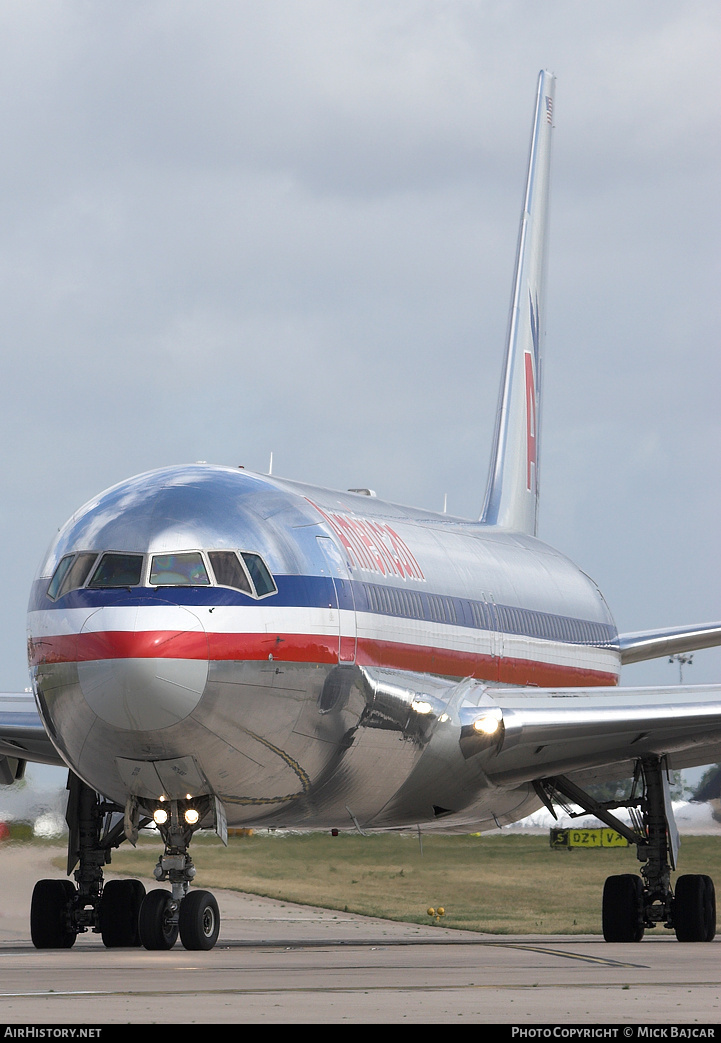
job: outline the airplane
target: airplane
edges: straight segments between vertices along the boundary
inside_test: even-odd
[[[143,946],[147,949],[211,950],[220,935],[220,913],[213,893],[195,887],[190,842],[198,829],[212,829],[226,842],[228,827],[479,832],[498,829],[542,807],[567,806],[593,814],[636,846],[641,871],[608,877],[601,900],[602,931],[608,942],[639,942],[647,930],[662,924],[682,941],[712,941],[716,928],[714,883],[706,874],[684,874],[674,881],[680,847],[669,789],[669,772],[721,759],[721,686],[620,687],[622,665],[721,644],[721,622],[620,635],[599,588],[581,569],[537,538],[545,252],[555,77],[543,69],[538,78],[505,355],[488,484],[480,518],[469,520],[386,502],[367,489],[334,491],[236,467],[200,463],[152,470],[114,485],[78,509],[59,531],[32,584],[28,612],[28,653],[33,692],[0,700],[0,781],[9,785],[31,760],[68,767],[68,857],[66,878],[39,880],[29,910],[32,943],[40,949],[69,948],[84,931],[100,934],[105,947]],[[154,823],[163,844],[148,893],[138,880],[103,879],[114,848]],[[593,797],[593,783],[633,778],[629,798],[613,802]],[[615,813],[626,807],[631,824]]]

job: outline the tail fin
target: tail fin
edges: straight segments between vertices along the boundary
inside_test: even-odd
[[[550,153],[555,77],[543,70],[539,77],[524,203],[520,227],[503,378],[498,406],[489,480],[481,522],[536,535],[539,480],[540,345],[544,304],[545,245],[549,187]]]

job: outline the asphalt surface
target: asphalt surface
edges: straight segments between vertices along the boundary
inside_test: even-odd
[[[478,1024],[520,1026],[619,1026],[619,1038],[644,1038],[643,1026],[686,1026],[679,1038],[721,1038],[721,939],[709,944],[679,944],[669,933],[649,934],[637,945],[607,945],[597,936],[490,936],[429,926],[408,925],[296,905],[229,891],[216,891],[223,922],[217,948],[207,953],[188,952],[178,944],[171,952],[149,952],[143,949],[105,949],[98,935],[81,935],[71,950],[37,951],[30,942],[28,922],[31,892],[37,878],[62,875],[50,862],[65,850],[6,843],[0,845],[3,885],[0,906],[0,1028],[9,1039],[8,1026],[112,1026],[126,1024]]]

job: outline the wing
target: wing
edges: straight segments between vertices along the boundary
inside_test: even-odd
[[[445,722],[440,730],[430,726],[429,751],[452,771],[454,741],[470,771],[464,776],[471,786],[476,775],[485,777],[493,786],[515,788],[552,776],[573,774],[577,779],[600,780],[629,777],[637,760],[654,756],[664,759],[671,770],[708,764],[721,759],[721,685],[687,685],[656,687],[590,687],[562,688],[498,687],[469,677],[461,682],[408,672],[362,667],[370,703],[389,721],[394,716],[409,736],[413,718]]]
[[[618,635],[622,661],[624,665],[664,656],[669,656],[715,646],[721,644],[721,622],[703,624],[636,632]]]
[[[653,755],[666,758],[669,768],[676,769],[707,764],[721,759],[721,685],[686,686],[655,688],[485,689],[481,703],[473,707],[460,704],[463,756],[473,756],[473,744],[488,749],[489,739],[476,724],[491,712],[499,719],[498,733],[490,737],[496,743],[496,753],[484,759],[483,771],[495,785],[512,786],[559,774],[573,774],[577,779],[600,780],[630,776],[637,758]]]
[[[8,785],[22,776],[25,764],[29,761],[53,765],[64,766],[64,762],[55,749],[49,738],[38,713],[33,693],[19,693],[17,694],[0,694],[0,784]]]

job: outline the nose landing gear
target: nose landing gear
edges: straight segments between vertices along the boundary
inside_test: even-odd
[[[179,934],[184,948],[192,950],[209,950],[216,944],[220,927],[220,914],[216,899],[211,893],[203,890],[189,891],[190,884],[197,873],[187,849],[193,833],[198,827],[208,809],[209,798],[190,802],[174,800],[157,804],[153,817],[165,845],[165,850],[154,870],[156,880],[171,882],[171,891],[157,888],[146,895],[139,911],[139,930],[141,943],[148,950],[171,949]],[[206,806],[199,811],[199,802]]]

